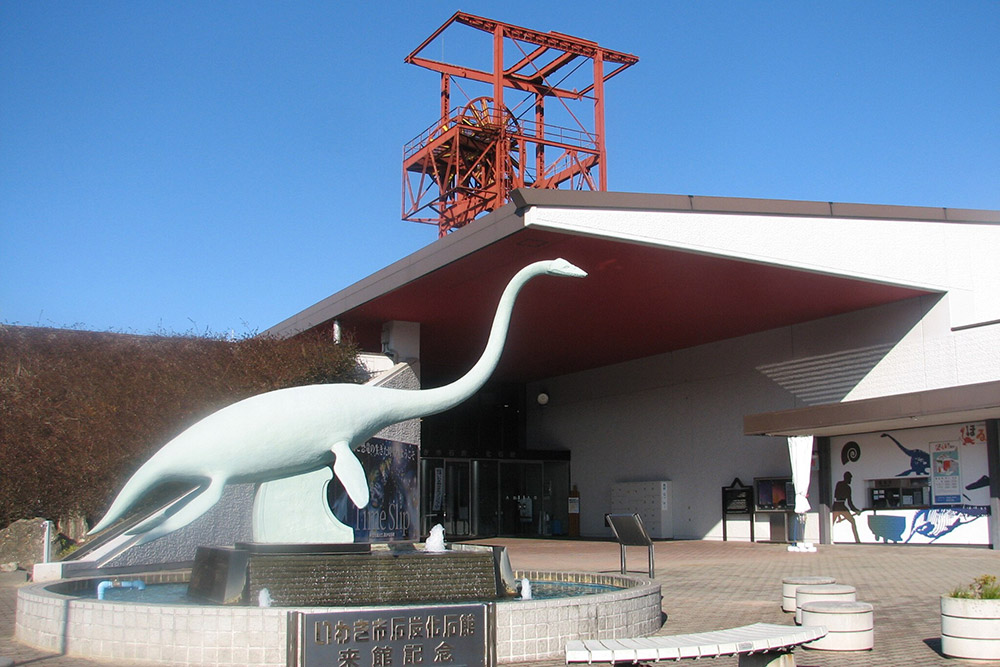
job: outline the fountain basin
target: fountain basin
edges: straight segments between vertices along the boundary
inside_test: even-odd
[[[78,592],[94,590],[101,579],[92,578],[25,586],[18,593],[15,639],[40,649],[81,657],[209,666],[252,665],[286,666],[288,615],[291,611],[333,611],[337,608],[273,607],[268,608],[207,605],[171,605],[102,601],[77,597]],[[581,596],[540,600],[516,600],[496,602],[496,654],[499,664],[560,657],[568,639],[614,638],[652,634],[661,626],[660,584],[644,578],[611,574],[568,572],[515,571],[515,576],[536,581],[554,581],[619,586],[618,591]],[[127,575],[130,580],[138,579],[150,584],[188,581],[191,571],[177,571]]]

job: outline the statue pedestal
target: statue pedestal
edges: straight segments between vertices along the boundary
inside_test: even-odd
[[[267,589],[274,606],[360,606],[495,600],[505,596],[492,549],[430,553],[408,548],[372,550],[368,544],[296,545],[262,544],[238,544],[233,547],[199,547],[189,586],[189,596],[219,604],[255,605],[262,589]]]

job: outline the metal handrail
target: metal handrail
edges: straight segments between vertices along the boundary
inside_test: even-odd
[[[535,143],[558,143],[573,147],[591,150],[597,150],[597,137],[591,133],[583,130],[545,124],[542,138],[537,136],[537,123],[532,120],[518,120],[520,131],[511,136],[515,138],[521,138],[528,142]],[[459,124],[462,117],[460,107],[455,107],[447,119],[436,121],[404,145],[404,161]]]

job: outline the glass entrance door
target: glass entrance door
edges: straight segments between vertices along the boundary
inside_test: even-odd
[[[544,515],[542,510],[543,488],[543,462],[505,462],[500,462],[500,489],[501,535],[543,535],[542,519]]]
[[[499,473],[498,462],[494,460],[473,460],[473,531],[476,536],[483,537],[495,536],[499,534],[500,509],[499,498]]]
[[[472,534],[471,489],[471,463],[467,460],[453,460],[437,458],[427,458],[421,460],[422,513],[423,517],[422,535],[427,535],[434,524],[442,524],[448,537],[465,537]]]
[[[444,527],[446,535],[457,537],[465,537],[471,535],[471,492],[470,461],[446,461],[445,466],[446,492],[445,500],[446,512]]]
[[[500,535],[521,536],[566,535],[568,523],[567,502],[569,487],[569,463],[565,461],[502,461],[493,459],[441,458],[429,457],[421,459],[421,535],[426,536],[434,525],[441,523],[448,538],[487,537]]]

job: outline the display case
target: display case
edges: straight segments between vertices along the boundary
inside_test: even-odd
[[[791,478],[784,477],[778,478],[755,478],[755,503],[757,511],[786,511],[791,509],[794,504],[795,493]]]
[[[895,478],[867,480],[869,508],[876,509],[924,507],[930,505],[930,498],[929,477],[915,477],[913,478]]]
[[[756,532],[761,541],[782,542],[792,542],[791,535],[795,493],[791,477],[763,477],[754,479],[754,487],[755,521],[760,525]]]

